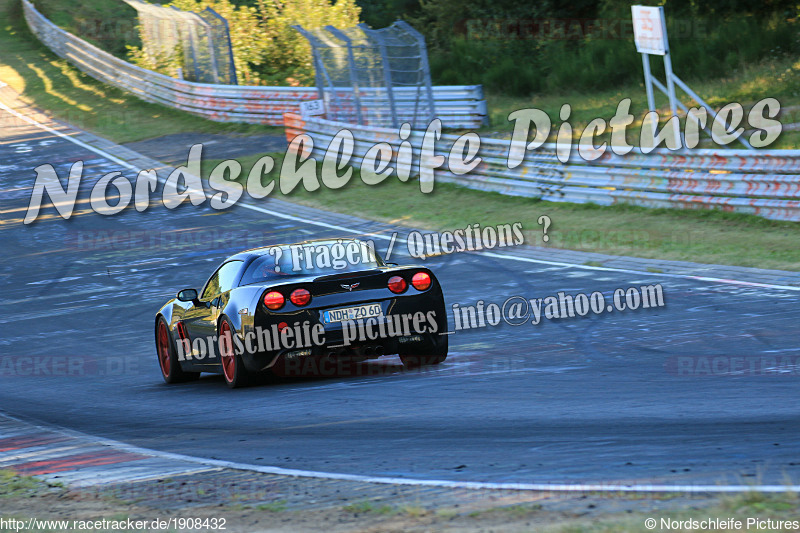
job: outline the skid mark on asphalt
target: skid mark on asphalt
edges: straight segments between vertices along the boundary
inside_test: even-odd
[[[356,424],[364,422],[370,422],[382,420],[386,420],[400,418],[408,418],[404,415],[393,415],[391,416],[373,417],[336,421],[302,425],[291,426],[275,428],[276,431],[286,431],[321,427],[338,426],[352,424]]]
[[[368,386],[375,386],[384,387],[387,379],[406,382],[423,379],[458,378],[478,378],[484,376],[508,374],[560,374],[573,371],[583,370],[590,367],[584,365],[532,366],[525,367],[526,361],[520,360],[517,364],[510,362],[500,368],[485,368],[486,365],[479,360],[469,361],[460,361],[450,360],[458,358],[450,354],[446,362],[436,367],[419,370],[405,370],[398,361],[392,372],[392,376],[380,375],[362,379],[345,378],[334,383],[305,383],[281,390],[282,393],[301,393],[342,390]]]

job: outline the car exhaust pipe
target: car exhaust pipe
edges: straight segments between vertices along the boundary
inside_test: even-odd
[[[374,352],[375,357],[379,357],[383,355],[384,355],[384,350],[382,346],[379,345],[375,347]]]
[[[367,346],[363,348],[363,354],[368,357],[371,357],[373,354],[373,347],[369,346]]]

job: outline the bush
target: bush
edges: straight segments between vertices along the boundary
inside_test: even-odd
[[[353,0],[338,0],[333,5],[327,0],[258,0],[258,10],[267,44],[264,49],[268,62],[264,63],[260,72],[274,79],[289,76],[299,82],[309,85],[314,83],[311,49],[306,39],[290,25],[300,24],[306,29],[316,29],[331,25],[341,28],[353,27],[359,23],[360,10]]]
[[[230,30],[234,60],[240,85],[312,85],[314,80],[310,46],[305,38],[290,26],[298,24],[308,29],[315,29],[330,24],[339,27],[350,27],[358,24],[360,11],[353,0],[338,0],[333,5],[327,0],[260,0],[240,5],[230,0],[173,0],[171,5],[185,11],[199,12],[209,6],[227,20]],[[139,47],[129,46],[129,59],[141,66],[173,76],[181,56],[178,52],[171,57],[149,58]]]
[[[435,83],[457,84],[482,83],[488,89],[515,96],[526,96],[539,91],[611,89],[620,85],[640,82],[642,78],[641,58],[636,51],[630,31],[611,34],[601,29],[587,35],[568,35],[569,38],[553,39],[544,34],[524,35],[525,25],[544,21],[597,19],[628,24],[631,16],[629,0],[605,0],[601,2],[573,2],[569,4],[512,2],[508,0],[477,0],[467,3],[457,0],[422,0],[419,14],[413,15],[416,27],[426,35],[431,58],[432,77]],[[668,0],[665,4],[673,65],[678,75],[684,79],[723,77],[748,64],[800,54],[800,14],[795,0],[719,0],[705,2],[687,0]],[[506,26],[522,21],[518,35],[507,33]]]
[[[601,90],[642,81],[642,59],[636,51],[632,38],[610,39],[590,35],[581,40],[505,40],[501,38],[472,40],[464,36],[454,36],[446,43],[430,47],[432,78],[436,84],[467,84],[482,83],[488,90],[512,96],[527,96],[537,92]],[[766,19],[747,16],[715,21],[711,19],[696,21],[688,38],[670,38],[673,65],[677,74],[683,79],[712,78],[724,77],[747,65],[767,59],[793,57],[800,53],[799,24],[774,15]],[[680,36],[679,19],[668,20],[668,34]],[[659,63],[652,61],[654,72],[660,74]]]
[[[126,45],[140,46],[139,36],[136,30],[137,20],[137,13],[135,9],[121,1],[110,2],[102,0],[35,0],[35,7],[47,18],[60,27],[119,57],[124,58],[126,53]]]

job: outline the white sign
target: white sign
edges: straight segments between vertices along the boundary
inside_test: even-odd
[[[318,99],[313,100],[304,100],[300,102],[300,110],[302,118],[308,118],[312,116],[317,116],[325,114],[325,109],[323,101]]]
[[[666,55],[669,50],[664,12],[663,7],[653,7],[647,6],[635,5],[631,6],[633,19],[634,38],[636,46],[638,52],[643,54],[662,55]]]

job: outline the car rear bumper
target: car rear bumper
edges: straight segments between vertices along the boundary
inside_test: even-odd
[[[274,334],[282,323],[300,335],[302,342],[289,346],[283,343],[278,349],[268,350],[245,351],[241,357],[247,369],[254,372],[291,366],[306,359],[357,362],[403,352],[429,351],[438,345],[442,336],[448,331],[444,303],[441,293],[437,293],[414,295],[380,301],[384,314],[379,317],[323,324],[321,319],[324,308],[315,308],[292,314],[271,313],[262,315],[257,322],[257,326]],[[324,330],[323,338],[305,335],[316,328]]]

